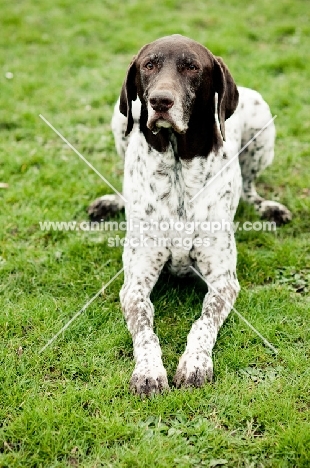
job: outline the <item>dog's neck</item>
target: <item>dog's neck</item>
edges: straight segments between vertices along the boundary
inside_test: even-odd
[[[208,106],[208,111],[204,110],[200,110],[198,103],[194,108],[190,119],[186,133],[180,134],[169,128],[161,128],[159,132],[155,134],[146,127],[148,116],[146,107],[142,105],[141,109],[140,124],[140,129],[149,145],[153,147],[156,151],[163,153],[168,149],[171,144],[177,159],[191,160],[195,157],[207,157],[212,151],[217,152],[223,145],[223,141],[216,122],[214,114],[214,105]]]

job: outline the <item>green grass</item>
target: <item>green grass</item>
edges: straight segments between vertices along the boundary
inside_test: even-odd
[[[1,2],[0,69],[0,182],[7,182],[10,188],[0,188],[0,320],[1,338],[0,361],[0,467],[215,467],[306,467],[310,465],[309,325],[310,207],[309,176],[310,170],[309,37],[308,2],[301,0],[243,2],[239,0],[130,1],[92,0],[88,2],[33,0]],[[222,329],[214,352],[215,382],[197,390],[175,390],[152,399],[140,400],[129,393],[128,384],[133,367],[132,344],[120,310],[118,294],[123,278],[119,277],[42,355],[38,350],[122,267],[121,248],[109,249],[105,233],[39,231],[39,220],[87,220],[86,207],[96,197],[111,190],[38,118],[41,112],[116,187],[121,190],[122,165],[116,156],[108,122],[131,56],[145,43],[170,33],[180,33],[198,40],[223,57],[238,83],[261,91],[277,118],[276,162],[260,178],[260,193],[288,205],[294,215],[293,222],[274,233],[238,232],[238,274],[242,289],[235,307],[280,351],[275,357],[233,312]],[[156,310],[156,330],[159,336],[170,383],[193,319],[198,318],[205,289],[198,282],[179,281],[170,277],[161,279],[152,294]],[[251,207],[240,205],[237,221],[258,220]]]

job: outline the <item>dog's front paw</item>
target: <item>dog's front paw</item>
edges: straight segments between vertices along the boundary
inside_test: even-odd
[[[213,375],[213,364],[212,359],[207,353],[197,352],[191,353],[185,352],[181,358],[174,378],[174,382],[176,387],[178,388],[182,386],[187,387],[201,387],[207,381],[212,381]]]
[[[162,365],[151,366],[153,367],[137,365],[132,375],[130,383],[130,388],[132,392],[141,396],[150,396],[153,394],[157,394],[169,389],[166,370]]]
[[[279,226],[288,223],[292,218],[292,214],[287,207],[277,202],[268,200],[264,200],[260,205],[259,210],[260,215],[265,219],[275,222],[277,226]]]
[[[112,194],[110,195],[105,195],[96,199],[88,208],[88,214],[92,222],[93,221],[101,221],[106,219],[114,215],[121,210],[124,206],[124,201],[117,195]]]

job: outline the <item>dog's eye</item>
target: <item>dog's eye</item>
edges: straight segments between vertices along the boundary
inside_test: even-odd
[[[198,67],[192,63],[190,64],[188,64],[186,68],[191,71],[195,71],[198,70]]]
[[[152,62],[147,62],[145,66],[145,68],[149,70],[153,70],[154,66]]]

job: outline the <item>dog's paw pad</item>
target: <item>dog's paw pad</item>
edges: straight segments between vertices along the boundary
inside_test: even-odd
[[[199,387],[203,386],[206,381],[212,381],[213,377],[213,363],[211,357],[206,355],[202,355],[198,354],[193,356],[188,356],[187,357],[185,353],[181,358],[174,378],[174,383],[177,388],[180,388],[181,386],[188,387]]]
[[[280,226],[287,223],[291,221],[292,217],[292,213],[288,209],[287,207],[279,203],[274,201],[264,200],[259,207],[259,211],[262,217],[267,220],[275,222],[277,226]]]
[[[113,216],[121,210],[124,206],[123,202],[118,195],[105,195],[98,198],[89,206],[87,211],[91,221],[101,221]]]
[[[154,394],[158,394],[163,392],[169,390],[169,386],[165,369],[161,373],[151,372],[140,372],[134,371],[130,383],[130,388],[133,393],[141,396],[142,397],[146,396],[148,397]]]

